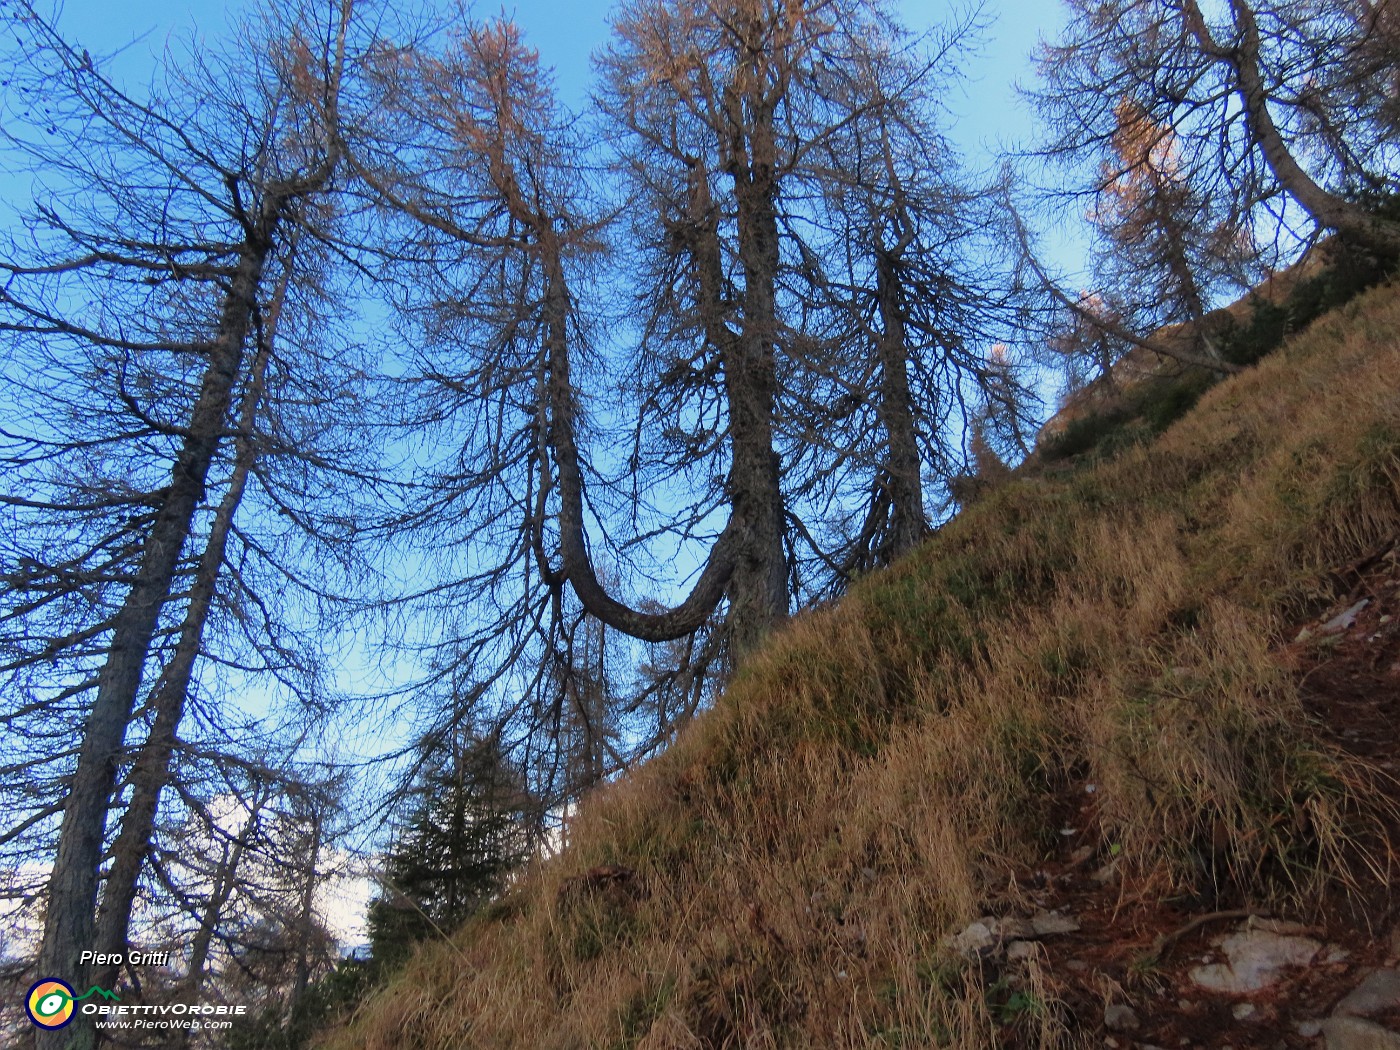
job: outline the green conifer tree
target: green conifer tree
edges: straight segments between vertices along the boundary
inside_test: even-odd
[[[533,807],[518,771],[508,763],[496,739],[462,738],[454,733],[448,737],[426,738],[421,746],[422,762],[406,798],[404,821],[387,856],[382,876],[383,894],[370,905],[369,920],[372,959],[380,966],[391,966],[403,960],[418,940],[448,933],[504,889],[511,872],[527,858],[534,835]]]

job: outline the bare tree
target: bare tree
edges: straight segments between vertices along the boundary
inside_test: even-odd
[[[396,283],[415,352],[404,371],[415,495],[388,523],[409,555],[437,571],[406,606],[437,612],[450,629],[421,643],[442,709],[514,728],[515,740],[558,732],[602,695],[624,701],[616,750],[594,755],[596,772],[660,741],[700,702],[716,673],[751,651],[797,600],[838,589],[852,574],[904,552],[929,528],[923,476],[951,477],[964,459],[961,430],[988,400],[1001,399],[1014,419],[1016,390],[1005,362],[987,357],[1006,299],[978,289],[1006,278],[972,264],[979,221],[975,196],[958,188],[951,156],[926,110],[956,61],[960,28],[931,56],[874,0],[716,3],[651,0],[622,8],[613,45],[602,57],[601,124],[561,110],[535,57],[509,22],[469,23],[436,50],[386,49],[376,70],[377,106],[348,160],[399,246],[381,272]],[[678,599],[639,581],[667,558],[693,567]],[[625,651],[639,674],[599,674],[595,656]],[[590,151],[585,132],[614,148]]]
[[[133,979],[143,1002],[212,1002],[250,1007],[245,1024],[258,1030],[263,1042],[299,1046],[307,1034],[297,1027],[311,982],[332,967],[338,954],[323,914],[325,880],[336,864],[333,842],[342,823],[338,783],[310,779],[284,756],[270,753],[219,778],[227,789],[206,800],[184,792],[182,811],[170,828],[170,840],[157,849],[153,870],[166,889],[161,910],[145,919],[163,933],[167,943],[187,945],[162,987]],[[209,1045],[182,1030],[169,1040],[170,1046]]]
[[[817,208],[795,206],[787,218],[797,250],[789,279],[794,300],[807,306],[809,338],[795,342],[811,382],[792,413],[802,419],[817,461],[807,486],[858,508],[859,515],[824,558],[830,588],[905,553],[930,531],[925,476],[941,491],[965,468],[968,429],[989,405],[1013,442],[1019,440],[1026,397],[1003,353],[1015,330],[1008,254],[1001,247],[992,194],[973,186],[938,124],[940,96],[957,77],[960,60],[975,43],[980,23],[971,15],[930,38],[910,38],[891,22],[849,40],[841,61],[824,61],[812,90],[825,114],[812,123],[829,129],[806,149],[797,173],[799,203],[815,199]],[[853,486],[865,491],[859,502],[849,499]]]
[[[1091,212],[1091,219],[1105,241],[1096,266],[1097,287],[1112,297],[1116,314],[1133,317],[1136,328],[1149,331],[1171,324],[1191,323],[1195,326],[1197,350],[1205,357],[1218,360],[1218,350],[1198,324],[1207,312],[1211,293],[1223,285],[1238,288],[1251,284],[1250,263],[1260,255],[1247,229],[1234,226],[1180,172],[1175,134],[1156,125],[1132,101],[1123,101],[1116,112],[1117,127],[1111,141],[1112,161],[1103,165],[1104,186]]]
[[[654,641],[689,636],[704,627],[724,595],[738,525],[707,562],[691,595],[669,609],[645,600],[630,602],[612,569],[618,549],[604,532],[601,550],[591,546],[588,533],[609,515],[594,501],[602,490],[583,443],[593,431],[586,397],[575,377],[596,360],[581,299],[602,249],[602,222],[586,198],[581,146],[515,26],[496,22],[467,26],[437,53],[387,54],[378,71],[378,120],[351,153],[351,162],[407,248],[388,261],[384,273],[403,287],[401,307],[419,326],[406,384],[413,396],[403,422],[415,441],[416,498],[389,525],[410,553],[437,566],[441,582],[409,599],[415,609],[442,613],[443,633],[424,642],[441,717],[485,723],[489,702],[497,728],[526,750],[592,717],[613,637]],[[559,770],[557,761],[541,754],[526,761],[533,770]],[[603,737],[594,729],[588,748],[600,763]],[[638,727],[634,742],[657,739],[657,731]]]
[[[230,534],[256,456],[255,421],[262,403],[277,321],[285,298],[290,271],[284,269],[272,298],[240,406],[231,474],[212,521],[190,589],[183,621],[170,659],[161,670],[148,703],[153,710],[149,734],[134,756],[127,779],[132,792],[110,851],[112,862],[103,888],[95,935],[100,954],[118,958],[127,946],[131,914],[148,849],[153,840],[160,797],[170,778],[170,770],[198,658],[205,652],[204,635],[227,554]],[[117,967],[95,971],[93,981],[108,986],[113,985]]]
[[[33,807],[4,837],[17,843],[42,832],[61,811],[39,969],[87,980],[78,952],[92,947],[100,862],[134,717],[150,717],[151,738],[131,774],[137,808],[128,814],[103,923],[103,941],[123,940],[133,887],[197,658],[211,606],[236,612],[250,634],[267,627],[266,667],[292,655],[274,639],[280,612],[268,613],[254,590],[254,561],[277,567],[280,555],[232,520],[250,476],[258,477],[259,499],[292,496],[298,483],[291,473],[272,478],[284,424],[305,426],[317,417],[291,383],[254,441],[253,430],[271,376],[286,376],[270,345],[269,316],[282,310],[290,277],[323,250],[291,251],[298,235],[324,236],[324,205],[341,154],[335,125],[352,5],[346,0],[323,11],[282,11],[288,22],[248,32],[236,62],[194,60],[170,97],[138,98],[109,81],[87,52],[72,46],[29,4],[7,4],[4,12],[23,45],[9,68],[15,99],[30,110],[7,127],[11,147],[31,158],[50,186],[31,212],[28,243],[9,246],[0,301],[0,329],[13,335],[6,376],[15,399],[5,406],[6,508],[15,523],[5,584],[6,665],[9,687],[30,698],[6,715],[12,729],[51,721],[75,728],[73,749],[50,748],[7,771],[35,783],[44,764],[61,768],[62,800]],[[244,558],[243,572],[229,573],[231,534]],[[80,1043],[91,1039],[91,1029],[73,1026]],[[281,512],[296,519],[295,498]],[[206,507],[210,487],[223,495]]]
[[[1048,86],[1037,96],[1051,134],[1050,155],[1110,161],[1089,192],[1100,193],[1132,171],[1141,177],[1152,156],[1170,152],[1175,184],[1189,186],[1200,200],[1212,200],[1225,224],[1245,232],[1289,221],[1288,201],[1318,228],[1337,232],[1362,247],[1392,255],[1400,249],[1400,224],[1364,206],[1364,193],[1394,193],[1395,132],[1385,84],[1395,73],[1394,51],[1383,52],[1386,5],[1229,0],[1220,19],[1212,21],[1195,0],[1117,0],[1108,4],[1070,0],[1072,16],[1063,41],[1047,48],[1041,58]],[[1114,145],[1126,146],[1125,128],[1135,140],[1125,157]]]
[[[735,654],[743,655],[789,610],[787,512],[782,484],[780,359],[786,334],[780,293],[782,188],[792,172],[803,129],[791,97],[842,17],[858,14],[831,3],[797,4],[748,0],[735,4],[641,2],[625,5],[615,24],[615,42],[603,57],[604,109],[625,135],[619,167],[632,181],[641,227],[636,231],[647,280],[640,298],[647,319],[639,378],[652,388],[642,407],[654,420],[638,425],[639,436],[693,433],[679,448],[691,471],[703,460],[711,477],[724,479],[692,506],[701,519],[722,506],[729,520],[717,550],[737,538],[726,588],[727,626]]]

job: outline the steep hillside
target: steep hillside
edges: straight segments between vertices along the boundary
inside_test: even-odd
[[[912,558],[863,582],[840,604],[798,618],[746,667],[716,708],[695,722],[669,753],[589,801],[566,855],[533,871],[513,893],[447,942],[428,946],[327,1045],[346,1048],[636,1048],[1166,1045],[1308,1046],[1312,1023],[1389,951],[1395,847],[1393,748],[1400,691],[1400,391],[1400,296],[1382,287],[1325,317],[1258,366],[1217,386],[1155,443],[1004,484],[942,530]],[[1210,961],[1211,941],[1253,913],[1301,922],[1327,953],[1261,992],[1207,991],[1190,970]]]

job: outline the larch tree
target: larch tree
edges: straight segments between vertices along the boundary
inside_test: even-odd
[[[642,749],[664,739],[719,673],[753,650],[796,602],[839,589],[852,574],[905,552],[929,528],[922,476],[948,476],[960,428],[986,399],[1012,397],[1009,370],[981,345],[1003,301],[977,290],[992,274],[970,264],[977,220],[927,108],[947,64],[904,37],[887,9],[874,1],[648,0],[620,8],[611,45],[600,57],[599,115],[579,117],[559,107],[535,54],[509,22],[468,23],[434,51],[386,50],[375,74],[379,103],[348,160],[401,248],[381,272],[396,285],[414,350],[404,369],[417,498],[393,522],[411,555],[435,566],[414,601],[441,614],[449,629],[424,641],[435,696],[456,712],[494,705],[494,723],[536,728],[602,720],[583,699],[636,692],[652,700],[653,731],[642,731],[634,703],[617,735]],[[690,570],[682,593],[643,582],[667,561]],[[629,650],[635,676],[596,672],[592,654]],[[625,760],[622,748],[605,756],[612,769]]]
[[[1104,242],[1095,274],[1101,280],[1095,292],[1111,298],[1116,315],[1133,318],[1134,327],[1147,332],[1171,324],[1194,323],[1196,352],[1209,360],[1219,360],[1219,351],[1198,324],[1208,311],[1213,292],[1223,286],[1244,287],[1250,283],[1250,263],[1260,255],[1250,230],[1222,214],[1181,172],[1174,133],[1153,123],[1134,102],[1123,101],[1115,113],[1117,126],[1111,141],[1112,159],[1101,166],[1102,187],[1089,216]]]
[[[1169,148],[1177,185],[1189,186],[1199,199],[1211,201],[1225,222],[1244,232],[1303,221],[1305,235],[1315,229],[1334,232],[1363,249],[1393,255],[1400,251],[1400,222],[1377,212],[1366,199],[1395,193],[1395,128],[1387,84],[1395,77],[1396,58],[1377,43],[1386,34],[1385,4],[1233,0],[1207,12],[1196,0],[1091,2],[1070,0],[1071,17],[1062,40],[1045,48],[1041,59],[1047,87],[1037,95],[1051,141],[1044,152],[1071,161],[1109,161],[1095,191],[1118,179],[1113,161],[1128,126],[1135,137],[1146,133],[1147,156]],[[1141,157],[1142,142],[1131,147]]]
[[[412,327],[413,356],[404,363],[406,396],[403,420],[415,498],[394,512],[390,525],[409,557],[433,566],[434,582],[404,600],[439,629],[420,644],[428,665],[436,729],[455,722],[511,724],[510,742],[527,752],[593,713],[603,682],[607,629],[642,638],[682,635],[703,625],[719,596],[722,580],[670,612],[635,608],[617,599],[608,563],[588,546],[588,459],[580,444],[590,425],[576,376],[591,355],[576,287],[601,249],[599,222],[584,195],[583,149],[515,25],[498,21],[463,26],[436,49],[385,53],[375,72],[376,117],[348,158],[402,249],[385,262],[384,277],[399,287],[398,306]],[[531,768],[561,768],[546,756]]]
[[[349,0],[331,4],[277,9],[262,26],[249,25],[232,56],[198,55],[160,91],[134,96],[109,80],[87,52],[71,44],[29,3],[3,5],[22,52],[6,58],[14,112],[6,128],[9,145],[43,176],[24,237],[5,246],[0,331],[7,332],[5,426],[7,543],[3,617],[6,690],[19,699],[5,715],[16,742],[30,736],[25,757],[6,768],[8,784],[33,797],[2,837],[13,847],[53,858],[38,969],[82,984],[92,978],[79,953],[97,944],[124,945],[134,891],[197,662],[208,658],[211,614],[235,627],[224,670],[285,680],[300,672],[286,610],[269,608],[265,575],[295,589],[298,573],[276,533],[238,527],[234,515],[253,477],[259,499],[311,534],[326,524],[308,476],[333,448],[316,442],[334,402],[353,388],[356,376],[343,370],[325,401],[310,401],[311,386],[327,377],[320,363],[274,346],[273,332],[289,301],[305,304],[332,242],[334,209],[328,205],[340,156],[337,110],[353,17]],[[40,1045],[90,1045],[92,1027],[78,1023],[66,1032],[39,1033]],[[99,925],[97,908],[104,856],[115,861]],[[109,814],[128,801],[121,833],[109,840]],[[303,437],[294,468],[286,449]],[[257,656],[238,655],[238,634]]]
[[[985,356],[1009,322],[1008,268],[998,265],[987,200],[968,187],[938,123],[940,94],[956,79],[958,60],[975,41],[978,20],[970,16],[932,37],[912,38],[887,6],[877,2],[707,2],[626,4],[615,23],[615,43],[602,59],[602,106],[614,126],[618,168],[630,184],[629,258],[644,279],[634,297],[642,323],[634,369],[640,407],[634,460],[669,477],[688,472],[711,481],[690,507],[743,523],[748,551],[739,555],[726,598],[739,654],[794,602],[840,591],[853,575],[905,553],[930,530],[926,477],[941,485],[961,467],[963,434],[984,400],[1009,398],[1007,421],[1017,416],[1011,371]],[[749,594],[774,593],[781,576],[787,588],[751,630],[744,626]]]
[[[1382,44],[1390,30],[1389,4],[1240,0],[1204,7],[1195,0],[1066,1],[1071,16],[1060,40],[1044,46],[1039,56],[1044,85],[1031,94],[1043,119],[1044,143],[1033,155],[1059,167],[1065,178],[1047,196],[1088,213],[1102,241],[1089,288],[1070,294],[1045,270],[1021,215],[1010,212],[1027,277],[1045,293],[1051,340],[1064,348],[1087,348],[1109,360],[1135,346],[1218,372],[1239,370],[1219,355],[1205,324],[1192,324],[1193,343],[1148,335],[1164,327],[1201,319],[1228,288],[1247,287],[1322,235],[1336,234],[1342,249],[1384,263],[1400,255],[1400,222],[1394,217],[1397,147],[1391,89],[1396,73],[1395,52]]]
[[[823,555],[830,587],[842,587],[853,574],[876,568],[907,552],[931,530],[926,482],[943,493],[965,467],[968,429],[989,410],[1015,441],[1028,397],[995,347],[1014,335],[1014,299],[1010,291],[1009,257],[998,245],[999,226],[991,193],[972,184],[940,126],[941,98],[955,80],[961,58],[975,43],[980,24],[970,17],[947,27],[933,39],[912,39],[889,21],[849,41],[841,62],[823,61],[815,87],[826,116],[816,123],[831,129],[804,150],[797,174],[799,204],[788,221],[799,253],[790,281],[793,299],[809,306],[808,338],[796,342],[811,383],[799,410],[819,465],[809,472],[812,489],[827,491],[856,511]],[[864,499],[850,500],[851,489],[864,490]]]

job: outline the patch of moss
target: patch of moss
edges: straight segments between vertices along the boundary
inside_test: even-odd
[[[1072,420],[1062,433],[1046,444],[1042,451],[1043,458],[1050,462],[1069,459],[1092,451],[1099,460],[1112,458],[1129,448],[1148,442],[1190,411],[1202,395],[1218,378],[1206,370],[1192,369],[1178,376],[1149,379],[1125,393],[1108,409]]]

